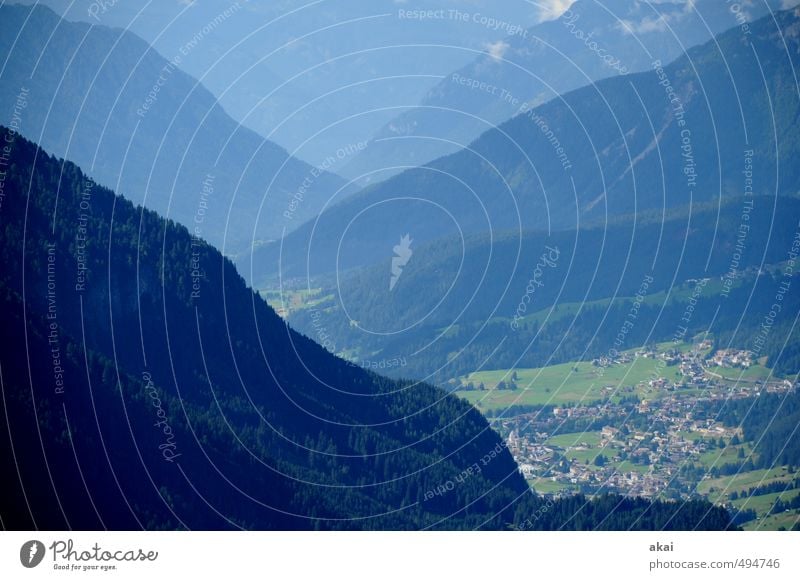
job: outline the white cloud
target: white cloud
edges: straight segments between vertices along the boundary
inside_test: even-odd
[[[685,0],[683,9],[679,12],[666,12],[662,13],[657,16],[646,16],[640,20],[636,21],[628,19],[620,19],[617,25],[617,28],[629,34],[645,34],[653,32],[663,32],[667,30],[668,26],[673,26],[689,14],[695,9],[696,0]],[[667,2],[654,2],[656,4]],[[669,2],[677,4],[678,2]]]
[[[539,22],[554,20],[560,16],[572,5],[575,0],[532,0],[531,2],[536,8],[538,12],[537,16]]]
[[[499,60],[503,57],[510,45],[506,42],[502,40],[497,41],[492,43],[484,43],[484,47],[488,54],[495,60]]]
[[[630,34],[644,34],[652,32],[662,32],[666,30],[668,22],[671,18],[661,15],[657,17],[646,17],[639,21],[634,21],[627,19],[621,19],[618,26],[623,31]]]

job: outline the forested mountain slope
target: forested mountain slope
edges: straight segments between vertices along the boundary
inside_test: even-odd
[[[543,502],[531,494],[501,440],[473,408],[431,386],[383,379],[336,358],[316,344],[288,329],[281,319],[245,285],[228,260],[184,229],[93,184],[74,164],[57,160],[27,141],[2,130],[8,160],[0,232],[3,345],[0,360],[3,411],[0,441],[5,486],[0,501],[3,527],[14,529],[82,529],[191,528],[328,529],[507,528],[526,524],[539,528],[725,528],[728,514],[703,502],[655,503],[609,496],[590,503],[580,496],[558,503],[543,516],[531,519]]]

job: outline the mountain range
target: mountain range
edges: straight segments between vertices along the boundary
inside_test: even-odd
[[[420,7],[393,0],[252,1],[216,0],[199,2],[97,3],[91,0],[38,0],[68,19],[131,30],[168,59],[180,54],[184,71],[201,80],[234,119],[316,166],[345,146],[366,141],[399,111],[415,105],[443,76],[460,67],[505,35],[501,23],[527,27],[558,14],[522,0],[500,3],[483,0],[430,0]],[[453,9],[478,17],[475,21],[449,17]],[[422,9],[431,16],[415,16]]]
[[[265,239],[274,239],[316,213],[334,194],[346,195],[346,182],[335,175],[291,157],[284,149],[235,122],[203,85],[183,72],[180,52],[168,61],[135,34],[120,29],[63,20],[45,6],[0,5],[0,50],[6,57],[0,73],[0,111],[10,120],[21,90],[27,91],[20,132],[61,156],[75,160],[98,182],[115,189],[130,199],[198,231],[197,235],[232,254]]]
[[[485,133],[463,150],[369,187],[342,202],[326,207],[320,215],[274,244],[259,247],[240,260],[241,271],[259,287],[268,280],[304,279],[310,276],[343,272],[390,258],[394,246],[406,235],[418,245],[437,238],[487,232],[538,230],[547,232],[579,228],[582,224],[628,214],[720,200],[730,195],[798,192],[798,139],[794,130],[800,110],[795,72],[798,58],[798,12],[794,9],[776,13],[749,24],[747,33],[738,26],[668,64],[655,62],[652,71],[610,78],[553,99]]]
[[[369,369],[374,365],[388,375],[420,378],[440,383],[478,369],[533,368],[575,360],[587,360],[607,354],[624,327],[624,340],[615,349],[672,340],[682,327],[681,338],[710,333],[723,343],[751,349],[756,323],[769,311],[800,222],[800,199],[796,196],[729,197],[720,205],[710,203],[663,212],[646,212],[570,231],[510,233],[439,239],[417,247],[393,288],[389,284],[391,265],[388,259],[338,278],[322,277],[308,306],[289,313],[288,323],[310,337],[323,330],[334,349]],[[795,334],[789,321],[766,351],[774,363],[787,335]],[[785,353],[781,370],[790,374],[800,369],[786,364],[793,357]],[[289,289],[274,299],[276,305],[289,304]],[[794,296],[785,305],[789,312],[796,305]]]
[[[503,443],[474,408],[427,384],[389,381],[332,356],[321,347],[291,330],[239,277],[229,260],[179,226],[98,186],[76,166],[52,156],[3,127],[5,177],[0,234],[3,344],[0,358],[3,471],[8,475],[0,503],[4,529],[506,529],[515,527],[587,529],[723,529],[729,525],[728,513],[703,501],[655,502],[606,495],[591,502],[580,495],[556,502],[539,516],[544,500],[532,494]]]
[[[800,497],[749,513],[729,495],[701,491],[700,481],[755,469],[794,468],[800,341],[797,257],[800,252],[800,82],[800,9],[793,0],[751,2],[599,0],[491,4],[484,0],[435,0],[423,8],[404,1],[129,3],[50,0],[0,8],[0,186],[0,468],[6,476],[0,500],[0,528],[20,530],[724,530],[763,521],[800,505]],[[488,407],[472,394],[501,395],[536,370],[586,374],[588,394],[610,365],[668,365],[663,392],[642,374],[624,377],[603,409],[565,399],[560,409],[533,399]],[[583,447],[564,445],[563,430],[588,433]],[[738,379],[726,376],[729,357],[747,357]]]
[[[566,92],[609,77],[650,70],[654,61],[670,62],[695,46],[730,28],[745,26],[770,13],[795,3],[778,0],[738,3],[710,0],[647,2],[632,0],[576,0],[558,19],[540,23],[528,29],[518,29],[498,43],[493,53],[478,55],[468,64],[450,74],[429,91],[417,106],[394,117],[375,134],[369,145],[346,165],[339,173],[367,182],[392,172],[381,168],[418,166],[455,151],[477,138],[480,134],[518,114],[522,108],[530,109]]]

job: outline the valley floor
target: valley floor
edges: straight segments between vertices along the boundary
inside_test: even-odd
[[[712,352],[710,340],[690,344],[662,344],[621,353],[615,358],[557,365],[538,369],[495,370],[472,373],[461,378],[456,393],[480,408],[504,438],[530,485],[542,495],[561,496],[581,492],[591,495],[606,492],[655,498],[686,499],[700,495],[727,507],[745,529],[791,529],[800,523],[800,475],[795,475],[796,466],[786,465],[769,469],[755,469],[756,452],[752,441],[746,441],[741,428],[724,424],[717,409],[729,401],[747,401],[768,394],[784,395],[797,392],[797,383],[773,376],[770,370],[750,358],[748,351],[726,350]]]

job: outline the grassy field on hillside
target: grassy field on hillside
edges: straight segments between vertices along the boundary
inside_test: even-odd
[[[623,397],[634,394],[643,399],[655,398],[661,394],[646,387],[635,386],[655,377],[662,376],[670,380],[680,379],[676,366],[660,367],[657,360],[650,358],[637,358],[629,363],[613,365],[604,369],[594,366],[590,362],[568,363],[546,367],[516,370],[516,380],[517,390],[498,390],[497,385],[502,381],[510,383],[513,371],[508,369],[476,372],[462,378],[462,384],[472,383],[477,388],[482,382],[486,390],[460,391],[456,393],[482,410],[504,409],[514,405],[562,405],[567,403],[584,405],[608,400],[616,401]]]
[[[706,479],[699,483],[697,489],[699,493],[706,495],[713,501],[719,501],[723,494],[726,498],[732,492],[740,493],[750,488],[780,481],[786,482],[794,478],[797,474],[789,474],[786,467],[778,467],[771,469],[763,469],[740,473],[735,475]]]

